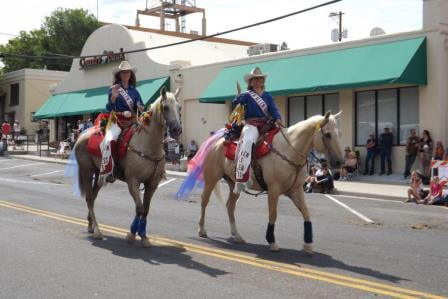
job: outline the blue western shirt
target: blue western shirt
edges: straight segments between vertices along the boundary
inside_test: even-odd
[[[125,99],[119,94],[117,98],[116,99],[115,103],[112,103],[111,98],[112,93],[112,89],[110,88],[109,87],[108,94],[108,102],[106,106],[107,111],[109,112],[114,111],[119,112],[130,111]],[[131,112],[136,112],[137,108],[137,104],[139,104],[143,106],[143,103],[141,97],[139,93],[135,87],[130,85],[127,90],[125,89],[124,89],[132,99],[133,101],[133,111]]]
[[[237,96],[236,96],[232,102],[232,106],[234,107],[238,104],[242,104],[245,108],[245,119],[253,118],[266,117],[264,113],[255,101],[248,92],[244,92]],[[281,117],[274,100],[271,95],[267,92],[262,92],[261,98],[264,100],[268,107],[268,110],[274,121],[282,118]]]

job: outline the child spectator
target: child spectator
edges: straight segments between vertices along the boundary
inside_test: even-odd
[[[436,146],[434,157],[434,160],[444,160],[445,151],[443,145],[441,141],[437,141]]]
[[[423,201],[418,201],[417,203],[429,204],[430,205],[443,203],[444,200],[442,196],[443,191],[443,187],[440,181],[438,176],[434,176],[431,182],[430,187],[430,192],[427,197],[422,200]]]
[[[424,190],[422,187],[422,180],[418,172],[414,170],[411,174],[410,188],[408,190],[408,198],[403,202],[411,202],[415,201],[417,203],[428,196],[429,192],[428,190]]]

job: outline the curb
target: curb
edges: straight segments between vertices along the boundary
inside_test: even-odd
[[[338,190],[332,194],[337,195],[344,195],[358,197],[363,197],[376,199],[380,199],[396,201],[402,201],[407,198],[404,196],[399,196],[383,195],[377,194],[367,193],[352,191],[340,191]]]
[[[333,195],[343,195],[359,197],[368,197],[370,198],[381,199],[398,201],[402,201],[407,197],[403,196],[397,196],[376,194],[359,192],[355,191],[345,191],[337,190]],[[70,161],[59,159],[53,158],[37,157],[26,155],[28,156],[20,155],[13,155],[9,154],[7,157],[16,159],[20,159],[34,161],[53,163],[62,165],[66,165]],[[187,172],[182,172],[165,169],[167,176],[183,179],[187,176]]]

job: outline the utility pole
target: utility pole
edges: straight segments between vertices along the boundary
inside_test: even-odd
[[[339,43],[342,39],[342,16],[343,14],[340,10],[339,15],[339,36],[338,34],[339,38]]]
[[[328,15],[338,24],[338,29],[335,29],[334,31],[338,30],[337,31],[337,35],[335,34],[336,32],[332,32],[332,39],[334,42],[337,41],[341,42],[342,40],[342,38],[347,38],[347,33],[345,29],[343,33],[342,20],[342,16],[346,13],[344,13],[341,11],[337,12],[332,12]]]

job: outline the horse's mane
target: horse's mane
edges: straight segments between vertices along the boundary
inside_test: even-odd
[[[288,132],[292,132],[297,130],[301,131],[304,130],[310,126],[312,126],[314,127],[318,121],[320,121],[325,117],[321,115],[316,115],[302,121],[300,121],[289,127],[288,128]]]

